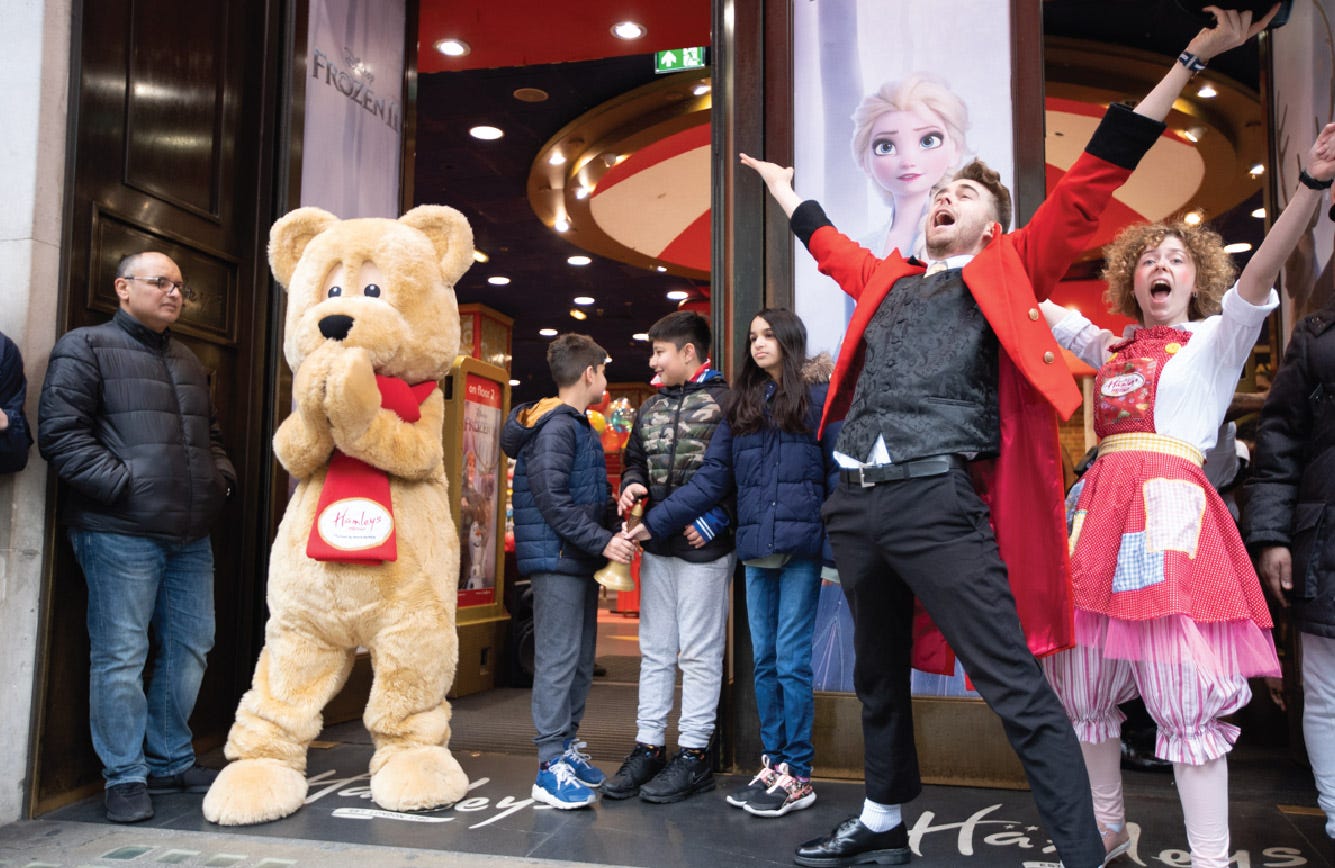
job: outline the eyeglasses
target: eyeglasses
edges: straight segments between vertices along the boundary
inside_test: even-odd
[[[159,276],[155,277],[147,277],[125,276],[125,280],[137,280],[151,285],[165,294],[169,294],[174,289],[185,299],[193,298],[193,294],[183,281],[173,281],[168,278]]]

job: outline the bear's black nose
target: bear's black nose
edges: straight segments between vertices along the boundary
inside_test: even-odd
[[[320,332],[325,338],[341,341],[346,337],[354,322],[352,317],[345,315],[329,315],[320,319],[318,325]]]

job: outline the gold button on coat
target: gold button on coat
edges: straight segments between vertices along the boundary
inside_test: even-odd
[[[1035,322],[1039,317],[1039,310],[1036,308],[1030,308],[1027,313],[1030,320]]]
[[[1050,351],[1046,351],[1043,356],[1043,360],[1046,364],[1050,364],[1054,363],[1055,359],[1055,354]]]

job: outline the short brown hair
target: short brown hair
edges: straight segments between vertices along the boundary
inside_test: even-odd
[[[1108,284],[1103,297],[1110,311],[1143,321],[1142,312],[1134,296],[1134,273],[1141,255],[1147,248],[1156,247],[1169,237],[1181,239],[1196,269],[1196,279],[1188,311],[1189,320],[1198,320],[1219,312],[1223,295],[1234,282],[1236,269],[1220,235],[1204,225],[1190,225],[1182,222],[1166,223],[1158,222],[1131,226],[1123,230],[1105,250],[1105,265],[1101,276]]]
[[[648,332],[649,341],[670,341],[678,350],[682,350],[687,343],[694,345],[697,357],[702,361],[710,356],[712,336],[708,320],[693,311],[678,310],[662,317],[652,325]]]
[[[970,180],[980,185],[992,195],[995,205],[996,217],[1004,232],[1009,230],[1012,217],[1012,198],[1009,190],[1001,181],[1000,174],[981,161],[975,159],[961,168],[952,176],[951,180]]]
[[[595,369],[606,363],[608,353],[588,335],[568,332],[557,337],[548,345],[547,360],[551,374],[559,389],[574,385],[591,365]]]

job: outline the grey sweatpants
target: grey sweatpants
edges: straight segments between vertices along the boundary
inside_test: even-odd
[[[721,686],[730,586],[735,560],[733,553],[710,562],[694,563],[671,557],[656,556],[645,552],[640,568],[640,645],[642,657],[639,690],[637,741],[652,745],[665,745],[667,722],[674,700],[676,667],[680,666],[683,676],[683,696],[679,724],[678,747],[701,748],[708,746],[713,733]]]
[[[539,762],[545,762],[563,754],[565,741],[575,736],[583,716],[593,677],[597,631],[597,585],[592,577],[547,573],[532,576],[534,620],[535,668],[531,704]]]

